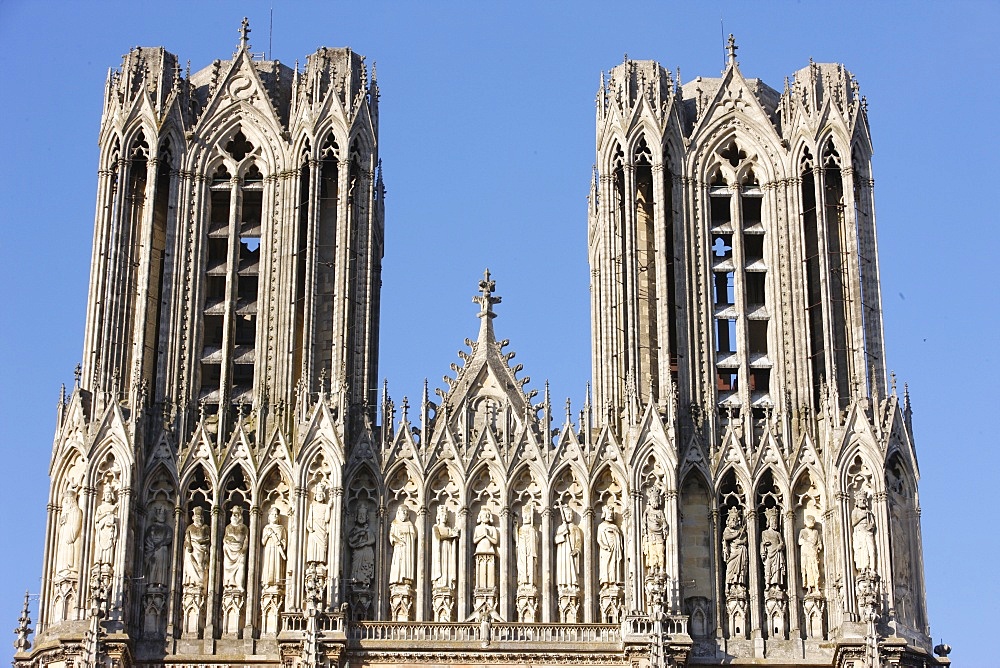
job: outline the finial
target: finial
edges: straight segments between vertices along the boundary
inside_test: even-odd
[[[82,366],[79,362],[74,369],[74,376],[75,388],[79,388],[81,383],[82,373]]]
[[[407,396],[404,396],[401,403],[400,407],[401,411],[401,421],[404,423],[408,422],[408,415],[409,405]]]
[[[572,420],[571,400],[568,396],[565,403],[566,409],[566,420],[569,424]]]
[[[18,619],[18,625],[14,632],[17,636],[14,645],[16,652],[24,652],[29,650],[31,646],[28,636],[33,632],[29,625],[31,624],[29,602],[30,595],[28,590],[25,591],[23,608],[20,616]]]
[[[897,391],[897,384],[896,375],[894,371],[890,372],[891,388],[892,395],[896,397]]]
[[[250,46],[249,43],[249,34],[251,31],[249,24],[248,18],[244,17],[241,22],[241,26],[239,30],[240,36],[240,40],[238,48],[241,50],[248,50]]]
[[[728,38],[726,49],[728,54],[728,62],[731,64],[736,64],[736,52],[739,48],[736,44],[734,36],[731,32]]]
[[[501,302],[501,297],[494,297],[492,293],[495,289],[495,281],[491,279],[491,275],[488,267],[484,272],[484,276],[483,280],[479,282],[480,295],[473,297],[474,302],[480,304],[481,308],[480,317],[495,317],[492,306]]]

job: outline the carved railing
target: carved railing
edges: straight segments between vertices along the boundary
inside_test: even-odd
[[[364,621],[351,623],[348,628],[348,638],[352,640],[433,641],[445,642],[466,641],[475,641],[479,639],[480,628],[478,624],[470,623],[414,622],[393,622]]]
[[[302,613],[296,612],[283,612],[280,616],[280,632],[305,632],[308,628],[308,617]],[[341,615],[335,614],[319,614],[317,617],[317,630],[321,632],[344,632],[344,619]]]
[[[495,641],[508,642],[582,643],[621,643],[621,626],[613,624],[591,624],[497,623],[492,626],[491,638]]]
[[[358,641],[446,642],[478,642],[483,640],[484,630],[479,623],[399,622],[364,621],[352,623],[348,626],[348,639]],[[613,624],[538,624],[494,622],[490,624],[486,631],[489,642],[527,643],[531,642],[552,643],[605,643],[620,644],[622,639],[621,626]]]
[[[623,624],[626,637],[631,636],[647,636],[659,632],[669,635],[688,635],[688,615],[668,615],[658,622],[645,615],[641,616],[627,616]]]

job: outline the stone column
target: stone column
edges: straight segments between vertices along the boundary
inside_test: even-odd
[[[516,619],[516,615],[511,616],[511,595],[512,591],[516,593],[516,578],[510,578],[513,571],[511,555],[515,553],[514,541],[511,540],[511,519],[510,508],[507,504],[500,509],[498,523],[499,535],[497,583],[499,590],[498,614],[504,619]]]
[[[213,503],[210,512],[211,517],[210,528],[211,541],[209,548],[209,559],[205,613],[204,637],[206,649],[211,649],[213,640],[215,636],[216,597],[219,544],[220,537],[219,532],[219,517],[221,513],[221,508],[217,503]]]
[[[256,603],[260,600],[261,588],[257,571],[258,556],[260,553],[259,506],[254,505],[249,508],[249,526],[246,583],[246,602],[244,612],[245,617],[244,622],[243,639],[252,641],[255,621],[254,617],[258,611]],[[252,644],[250,649],[252,653]]]
[[[414,565],[415,585],[415,603],[413,612],[415,621],[425,621],[426,603],[428,599],[428,570],[431,560],[430,556],[433,546],[427,541],[427,524],[428,510],[426,505],[421,505],[417,511],[417,519],[415,523],[417,536],[416,561]]]
[[[463,505],[456,514],[456,526],[461,528],[458,540],[457,559],[458,576],[456,596],[459,620],[465,620],[470,615],[469,602],[473,585],[470,581],[470,575],[474,573],[474,564],[471,558],[472,549],[471,544],[472,529],[470,529],[468,518],[468,507]]]
[[[555,606],[555,599],[553,592],[555,587],[553,575],[554,570],[553,565],[552,551],[553,539],[551,523],[552,508],[546,507],[541,510],[541,537],[540,541],[542,570],[540,581],[542,597],[541,608],[541,622],[548,623],[553,622],[553,610]]]
[[[582,599],[583,623],[594,623],[594,609],[597,598],[595,594],[595,576],[597,565],[595,560],[594,551],[596,542],[593,523],[594,511],[592,507],[588,506],[582,511],[581,528],[584,538],[584,546],[582,558]]]

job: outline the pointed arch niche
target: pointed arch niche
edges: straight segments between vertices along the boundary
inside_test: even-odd
[[[689,632],[694,640],[715,637],[715,618],[714,611],[716,603],[713,570],[713,540],[712,501],[708,486],[700,473],[692,472],[686,476],[680,490],[679,516],[680,522],[679,550],[681,595],[684,614],[690,615]]]

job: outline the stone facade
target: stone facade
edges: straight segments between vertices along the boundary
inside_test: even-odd
[[[245,27],[235,56],[184,76],[175,56],[159,48],[133,49],[106,83],[94,255],[83,361],[57,422],[41,600],[33,646],[27,604],[18,628],[16,665],[360,665],[401,664],[672,665],[755,662],[777,665],[948,664],[930,653],[909,400],[885,376],[865,102],[843,66],[810,63],[781,94],[739,72],[734,43],[724,76],[681,83],[655,62],[627,60],[612,70],[598,93],[598,158],[589,207],[594,383],[579,411],[523,389],[529,380],[494,330],[496,285],[488,271],[478,285],[478,336],[467,340],[443,392],[396,404],[376,383],[384,193],[378,156],[378,87],[363,58],[347,49],[319,49],[301,70],[252,56]]]

